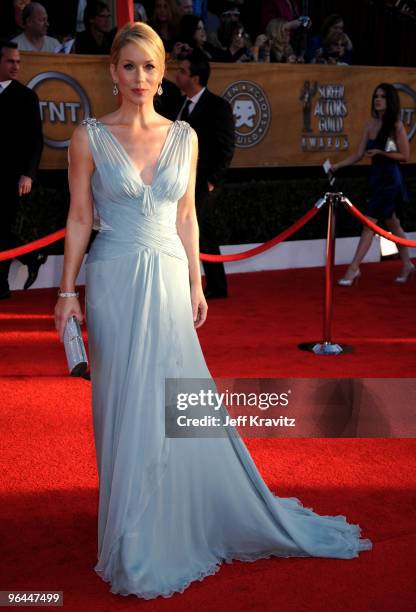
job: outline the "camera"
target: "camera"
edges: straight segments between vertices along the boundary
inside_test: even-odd
[[[300,16],[299,18],[298,16],[298,21],[299,21],[302,27],[309,28],[312,24],[310,17],[306,16]]]

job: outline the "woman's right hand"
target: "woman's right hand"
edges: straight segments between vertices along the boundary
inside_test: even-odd
[[[258,35],[255,41],[254,46],[259,48],[265,45],[269,42],[268,36],[265,35],[265,34],[262,34]]]
[[[81,325],[84,321],[84,316],[83,316],[79,301],[76,297],[71,297],[69,298],[58,298],[55,308],[55,327],[58,332],[60,340],[63,341],[64,332],[66,323],[72,316],[76,317]]]
[[[191,48],[187,43],[183,43],[179,41],[174,44],[171,55],[171,57],[178,60],[178,56],[187,54],[191,53],[192,49]]]

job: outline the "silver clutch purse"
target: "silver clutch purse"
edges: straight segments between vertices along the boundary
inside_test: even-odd
[[[72,316],[66,323],[64,334],[64,345],[69,372],[71,376],[83,376],[86,372],[88,365],[88,360],[81,332],[80,325],[76,317]]]

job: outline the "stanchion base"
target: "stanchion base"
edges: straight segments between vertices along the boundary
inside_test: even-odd
[[[326,355],[324,356],[333,355],[339,355],[345,353],[349,353],[353,351],[353,347],[346,345],[341,345],[337,343],[327,342],[312,342],[310,343],[302,343],[298,345],[298,348],[305,351],[312,352],[317,355]]]

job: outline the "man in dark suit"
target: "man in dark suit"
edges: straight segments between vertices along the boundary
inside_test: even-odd
[[[231,107],[227,101],[206,89],[210,74],[210,64],[202,52],[195,50],[180,62],[176,77],[177,86],[186,94],[177,118],[188,122],[198,135],[199,151],[196,184],[196,207],[200,232],[200,251],[209,254],[220,254],[219,246],[213,212],[220,184],[232,159],[234,151],[234,120]],[[227,283],[223,263],[204,263],[206,282],[204,292],[207,299],[214,298],[227,297]]]
[[[36,93],[16,80],[20,65],[20,55],[16,44],[12,42],[0,42],[0,128],[2,149],[4,153],[0,167],[0,251],[16,247],[18,242],[11,230],[16,219],[19,197],[29,194],[39,164],[43,145],[42,129],[38,98]],[[39,267],[44,260],[44,256],[39,257],[35,254],[28,254],[18,259],[29,266],[29,276],[24,288],[28,288],[36,278]],[[11,260],[0,262],[0,299],[10,298],[8,276]]]

